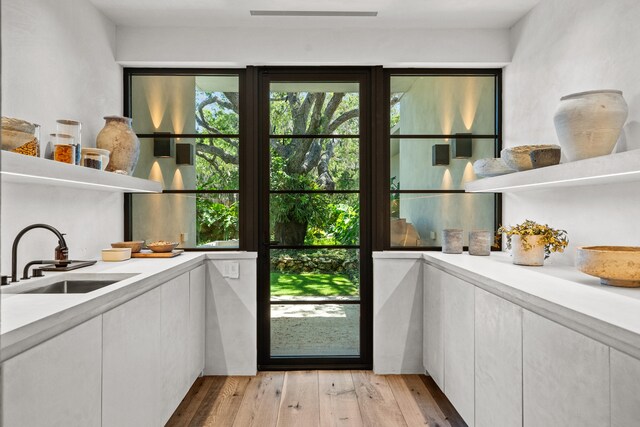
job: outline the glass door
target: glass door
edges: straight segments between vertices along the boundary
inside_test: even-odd
[[[305,72],[300,73],[264,72],[261,81],[261,154],[262,162],[261,215],[261,236],[259,292],[259,357],[261,369],[308,366],[370,367],[371,323],[369,318],[370,264],[367,205],[368,177],[362,167],[369,152],[366,146],[368,122],[366,111],[366,75]]]

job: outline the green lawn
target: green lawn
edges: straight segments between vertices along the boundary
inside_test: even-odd
[[[297,274],[279,273],[271,273],[271,296],[354,296],[358,295],[358,286],[351,281],[347,276],[338,274],[330,274],[308,273]]]

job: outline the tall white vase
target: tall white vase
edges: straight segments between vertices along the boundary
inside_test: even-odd
[[[616,144],[628,114],[628,108],[621,91],[613,90],[599,90],[572,94],[562,97],[559,107],[554,116],[554,123],[562,150],[568,161],[573,161],[610,154]]]

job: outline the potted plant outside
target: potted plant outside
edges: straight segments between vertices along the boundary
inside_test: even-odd
[[[512,250],[513,263],[518,265],[535,266],[542,266],[545,259],[549,257],[552,252],[563,252],[568,244],[567,231],[554,229],[546,224],[542,225],[530,220],[525,220],[524,222],[514,226],[502,227],[498,228],[498,233],[506,235],[506,245],[508,249]]]

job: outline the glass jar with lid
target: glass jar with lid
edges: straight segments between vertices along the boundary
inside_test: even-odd
[[[73,120],[64,119],[60,119],[56,121],[57,134],[65,134],[71,136],[73,140],[72,144],[75,145],[75,153],[74,164],[79,165],[81,164],[81,122]]]
[[[75,151],[76,147],[74,144],[74,139],[72,136],[65,134],[50,134],[51,141],[54,147],[53,158],[56,161],[71,164],[75,164],[76,153]]]
[[[102,155],[98,153],[92,152],[85,152],[82,157],[83,159],[83,166],[99,170],[103,169],[102,168]]]

